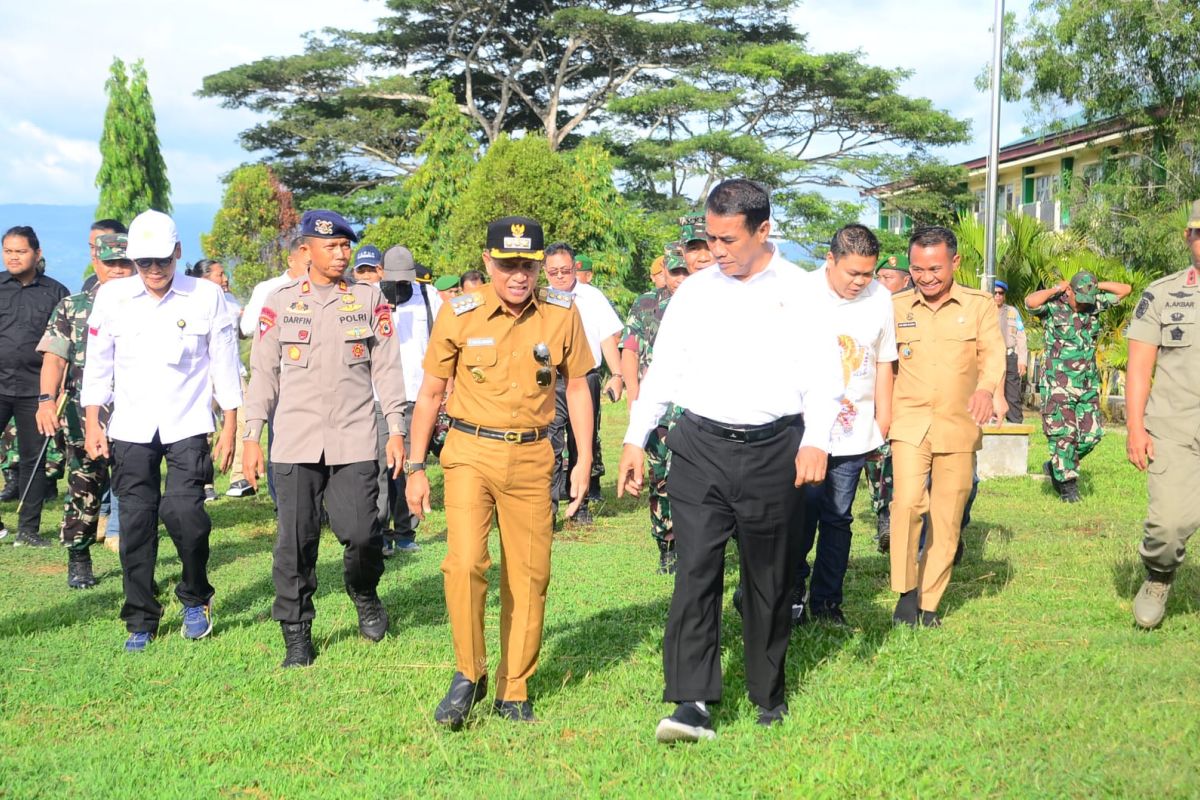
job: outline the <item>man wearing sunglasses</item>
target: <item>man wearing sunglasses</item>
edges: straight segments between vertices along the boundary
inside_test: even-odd
[[[211,281],[175,274],[181,251],[173,219],[154,210],[141,213],[130,225],[126,255],[137,267],[137,276],[107,283],[99,288],[90,318],[81,402],[85,409],[85,443],[90,459],[113,457],[112,489],[119,498],[120,544],[125,600],[121,615],[129,632],[126,651],[141,652],[157,634],[163,609],[154,593],[154,573],[158,548],[158,521],[161,517],[176,547],[183,572],[175,592],[183,605],[182,636],[197,640],[212,632],[212,589],[207,573],[211,521],[204,507],[204,485],[210,482],[214,460],[224,472],[232,462],[237,409],[242,401],[234,318],[219,287]],[[223,427],[210,459],[208,435],[214,431],[212,408],[214,398],[223,411]],[[114,407],[107,429],[101,424],[100,411],[110,403]],[[160,467],[166,459],[166,492],[161,491]]]
[[[424,472],[426,449],[448,380],[455,379],[447,409],[453,421],[440,457],[443,470],[448,549],[442,568],[457,668],[448,692],[434,712],[435,721],[454,730],[461,728],[474,706],[487,695],[488,661],[484,637],[484,615],[487,595],[488,539],[494,516],[498,520],[501,542],[500,659],[496,674],[494,711],[508,721],[534,721],[526,684],[537,666],[549,576],[552,533],[551,480],[554,458],[547,431],[555,413],[555,386],[565,380],[569,418],[581,454],[570,478],[571,515],[586,497],[591,467],[592,410],[586,376],[596,363],[572,295],[552,288],[534,294],[544,257],[543,232],[539,222],[525,217],[505,217],[489,224],[483,258],[492,281],[444,306],[434,326],[424,364],[424,376],[413,417],[407,493],[409,509],[420,518],[430,511],[430,488]]]

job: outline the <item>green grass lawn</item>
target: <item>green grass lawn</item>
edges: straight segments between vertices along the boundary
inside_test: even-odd
[[[873,549],[874,517],[861,490],[845,608],[854,632],[806,626],[794,634],[788,661],[790,717],[783,726],[761,730],[745,693],[739,620],[729,601],[736,572],[730,569],[723,628],[726,699],[715,710],[717,742],[670,748],[655,744],[653,727],[671,707],[662,703],[661,638],[672,583],[654,574],[657,559],[643,503],[614,499],[612,473],[605,480],[606,503],[594,529],[557,536],[540,668],[529,686],[541,722],[521,727],[484,715],[458,735],[438,729],[430,718],[455,669],[438,568],[445,549],[443,516],[435,512],[420,528],[421,552],[390,559],[380,589],[392,618],[389,638],[376,646],[358,637],[353,606],[342,590],[339,546],[324,536],[314,636],[320,655],[312,669],[282,671],[280,628],[270,619],[273,524],[270,499],[222,500],[212,506],[215,635],[196,643],[179,637],[180,607],[172,591],[180,569],[169,540],[164,538],[158,575],[167,605],[162,637],[140,656],[124,654],[119,562],[105,547],[94,549],[99,587],[83,593],[66,589],[64,551],[0,548],[0,797],[509,797],[589,796],[982,797],[1196,796],[1200,791],[1199,577],[1190,567],[1179,576],[1162,629],[1145,634],[1132,626],[1130,603],[1143,575],[1136,553],[1145,506],[1144,478],[1125,463],[1121,433],[1110,433],[1085,464],[1080,505],[1064,506],[1038,478],[984,482],[966,538],[966,555],[942,604],[942,630],[893,630],[887,561]],[[492,668],[498,659],[498,567],[494,567],[487,617]],[[624,405],[606,408],[605,441],[620,442]],[[1040,435],[1029,458],[1034,472],[1045,456]],[[58,511],[45,515],[44,531],[57,530]],[[614,471],[618,452],[610,445],[604,459]],[[15,531],[13,503],[1,509]]]

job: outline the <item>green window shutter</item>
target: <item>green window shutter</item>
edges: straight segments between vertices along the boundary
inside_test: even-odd
[[[888,230],[888,214],[881,208],[878,217],[878,230]]]
[[[1035,167],[1027,166],[1022,169],[1023,183],[1022,195],[1023,197],[1022,202],[1026,204],[1034,202],[1034,180],[1032,176]]]
[[[1074,157],[1064,157],[1061,162],[1060,223],[1062,227],[1066,227],[1070,225],[1070,205],[1068,196],[1071,186],[1073,175],[1074,161]]]

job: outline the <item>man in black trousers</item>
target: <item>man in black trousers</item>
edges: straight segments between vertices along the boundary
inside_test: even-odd
[[[22,499],[15,542],[17,546],[47,547],[51,544],[40,536],[40,527],[46,482],[41,479],[44,437],[39,433],[36,417],[40,396],[40,375],[42,356],[36,349],[54,309],[68,293],[63,285],[38,271],[41,253],[39,240],[34,230],[27,226],[17,226],[6,231],[1,239],[5,271],[0,272],[0,430],[7,426],[9,419],[15,419],[19,455],[18,480]],[[0,539],[7,535],[7,530],[0,521]]]
[[[661,743],[715,738],[707,704],[721,700],[720,631],[725,546],[733,531],[738,535],[743,588],[743,638],[747,688],[763,726],[779,723],[787,712],[784,671],[790,626],[790,591],[803,509],[799,486],[824,480],[831,430],[839,408],[837,345],[803,282],[804,273],[770,244],[770,198],[764,187],[741,179],[723,182],[713,189],[706,202],[706,234],[718,268],[695,273],[676,293],[661,323],[652,364],[632,409],[619,469],[618,490],[638,494],[642,487],[644,443],[670,402],[683,407],[684,414],[665,440],[673,455],[669,486],[678,557],[675,587],[664,637],[665,701],[677,703],[674,714],[660,721],[655,734]]]

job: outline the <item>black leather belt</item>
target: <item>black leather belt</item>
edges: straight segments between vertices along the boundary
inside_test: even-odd
[[[512,444],[521,444],[534,442],[546,438],[548,431],[547,427],[531,429],[520,431],[491,429],[453,418],[450,423],[451,428],[479,437],[502,441]]]
[[[779,418],[769,423],[751,426],[732,425],[715,421],[696,414],[688,410],[684,410],[683,414],[703,430],[727,440],[744,443],[752,443],[772,438],[782,431],[802,421],[803,416],[798,414]]]

